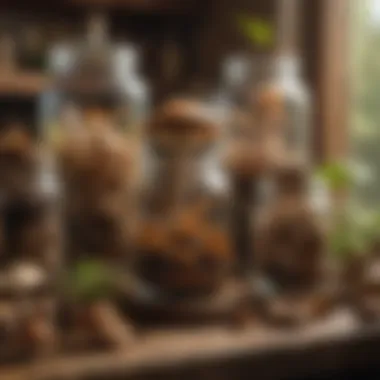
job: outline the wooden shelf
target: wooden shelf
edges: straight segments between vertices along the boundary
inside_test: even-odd
[[[52,359],[30,365],[18,365],[17,367],[0,369],[0,379],[5,380],[69,380],[78,378],[89,379],[139,379],[176,378],[191,379],[201,369],[207,372],[207,378],[229,379],[233,378],[252,379],[252,373],[258,379],[283,379],[284,372],[291,378],[306,378],[325,371],[332,371],[379,367],[377,353],[380,343],[380,325],[364,327],[356,322],[349,314],[339,312],[327,320],[302,328],[295,332],[287,332],[256,327],[236,331],[220,327],[183,331],[162,331],[140,336],[135,344],[126,352],[60,358]]]
[[[33,97],[39,95],[47,85],[48,83],[47,77],[42,74],[38,73],[24,72],[0,72],[0,97],[14,96],[19,97]]]

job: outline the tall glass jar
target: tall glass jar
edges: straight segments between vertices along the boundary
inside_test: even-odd
[[[231,249],[227,232],[228,191],[216,177],[208,174],[217,172],[217,166],[209,156],[215,154],[212,148],[217,144],[219,131],[218,126],[210,116],[210,108],[197,101],[183,98],[169,101],[157,110],[148,123],[148,141],[151,164],[151,171],[145,181],[144,201],[145,209],[138,241],[137,271],[142,282],[154,294],[171,299],[178,297],[182,299],[191,296],[205,296],[218,290],[227,278],[232,260]]]

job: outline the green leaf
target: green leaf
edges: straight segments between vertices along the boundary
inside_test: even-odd
[[[237,19],[238,25],[243,35],[245,35],[251,42],[255,46],[264,48],[268,48],[273,46],[274,40],[274,29],[271,23],[262,19],[254,17],[250,17],[245,15],[240,15]]]
[[[102,262],[94,260],[85,260],[77,263],[68,275],[65,286],[66,291],[70,297],[82,302],[98,300],[97,299],[109,297],[113,291],[113,283],[114,283],[112,271]]]
[[[330,163],[323,166],[317,170],[317,176],[323,180],[329,188],[331,190],[340,190],[347,189],[353,185],[354,181],[354,175],[352,171],[348,169],[348,167],[342,164],[338,163]]]
[[[374,241],[376,239],[380,236],[380,214],[371,210],[361,208],[354,204],[349,204],[344,213],[336,223],[334,227],[330,232],[328,238],[329,249],[335,258],[342,260],[344,260],[355,255],[361,255],[369,252]]]

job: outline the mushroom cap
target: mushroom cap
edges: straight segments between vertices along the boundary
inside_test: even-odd
[[[215,141],[218,133],[218,124],[213,120],[208,108],[200,102],[193,100],[183,98],[170,100],[157,109],[148,123],[147,129],[150,136],[154,141],[162,143],[168,147],[181,145],[181,149],[185,145],[200,147],[207,145]]]
[[[268,150],[263,146],[259,144],[248,144],[244,142],[234,144],[231,147],[226,159],[226,167],[235,177],[248,178],[253,178],[269,172],[273,165],[271,156],[268,154]]]

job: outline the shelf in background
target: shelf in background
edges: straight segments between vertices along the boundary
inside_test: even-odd
[[[75,6],[96,7],[98,6],[111,9],[122,9],[139,11],[158,12],[167,12],[186,13],[195,9],[200,2],[197,0],[65,0],[64,3]]]
[[[40,73],[28,72],[0,72],[0,97],[33,97],[38,95],[41,93],[48,83],[47,77]]]

